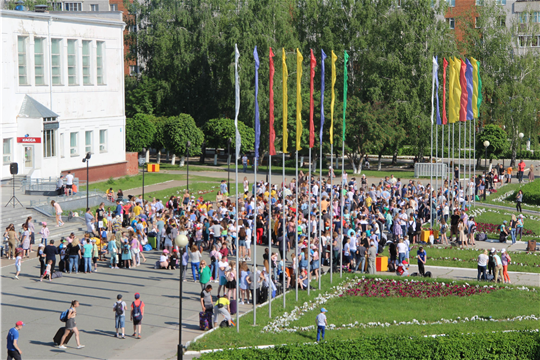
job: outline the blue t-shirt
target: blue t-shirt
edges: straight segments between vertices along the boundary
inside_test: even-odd
[[[419,258],[418,261],[419,263],[421,258],[424,263],[426,261],[426,257],[427,255],[425,250],[420,251],[419,249],[417,252],[417,256],[420,256],[420,260]]]
[[[11,328],[8,333],[7,338],[7,350],[14,351],[17,349],[14,346],[14,341],[17,341],[19,338],[19,331],[15,328]]]
[[[93,247],[92,244],[86,243],[83,248],[84,248],[84,252],[83,257],[86,258],[91,258],[92,256],[92,251]]]

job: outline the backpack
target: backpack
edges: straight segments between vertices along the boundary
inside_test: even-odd
[[[68,316],[69,310],[72,308],[70,308],[65,311],[61,313],[60,317],[60,321],[63,322],[67,322],[68,318]]]
[[[123,311],[124,311],[123,307],[122,302],[117,302],[115,308],[115,310],[116,314],[120,316],[123,315]]]
[[[136,321],[141,321],[142,319],[142,314],[141,310],[142,300],[138,306],[135,305],[135,302],[133,302],[133,320]]]

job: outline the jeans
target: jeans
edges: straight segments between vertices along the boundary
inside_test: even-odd
[[[324,340],[325,334],[325,326],[318,326],[317,329],[317,342],[319,342],[322,334],[322,340]]]
[[[361,273],[364,273],[366,258],[364,257],[358,257],[358,259],[356,261],[356,266],[355,270],[356,272],[359,266],[360,268]]]
[[[194,281],[195,280],[199,280],[198,274],[199,270],[199,266],[200,264],[199,262],[195,263],[192,262],[191,264],[191,268]]]
[[[110,262],[111,268],[115,266],[116,262],[116,252],[111,252],[110,255]]]
[[[247,163],[243,163],[243,170],[245,174],[247,171]]]
[[[69,258],[69,273],[73,272],[72,271],[74,265],[75,267],[75,273],[79,272],[78,271],[79,265],[79,256],[77,255],[70,255]]]
[[[85,273],[88,272],[92,272],[91,257],[84,257],[84,269]]]
[[[523,227],[517,227],[516,230],[517,234],[519,234],[520,238],[520,242],[522,238]]]
[[[406,253],[399,253],[398,264],[403,262],[406,258]]]
[[[515,244],[516,242],[516,229],[514,228],[512,228],[510,232],[512,241],[512,244]]]
[[[486,282],[487,281],[486,272],[486,266],[479,266],[479,265],[477,266],[478,270],[477,281],[479,281],[483,276],[483,278]],[[482,277],[481,276],[482,274]]]
[[[119,315],[115,314],[115,327],[116,329],[125,328],[125,315]]]

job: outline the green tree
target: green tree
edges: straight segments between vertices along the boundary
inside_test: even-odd
[[[172,153],[181,156],[186,155],[186,145],[189,140],[191,144],[189,150],[190,156],[193,156],[201,154],[201,147],[204,141],[204,133],[197,127],[193,118],[187,114],[181,114],[177,116],[169,117],[163,125],[164,133],[164,140],[165,148]]]
[[[143,148],[148,148],[151,144],[156,131],[152,115],[142,114],[137,114],[132,118],[126,118],[126,151],[141,152]]]
[[[235,128],[234,119],[214,119],[210,120],[204,125],[203,130],[208,147],[219,148],[227,148],[227,140],[231,137],[231,153],[233,153],[235,146]],[[239,121],[238,126],[242,144],[241,149],[241,154],[254,149],[255,134],[253,129],[245,125],[243,122]]]
[[[488,140],[490,144],[487,150],[488,156],[490,163],[494,159],[498,159],[501,155],[507,148],[507,135],[505,131],[499,126],[491,124],[487,124],[482,130],[476,137],[476,148],[477,166],[479,166],[483,157],[485,153],[485,149],[484,142]]]

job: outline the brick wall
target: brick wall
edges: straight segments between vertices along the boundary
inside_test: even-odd
[[[455,7],[449,7],[445,16],[446,19],[451,18],[455,18],[455,30],[456,39],[458,42],[463,40],[463,18],[468,18],[467,22],[468,21],[474,21],[474,18],[478,16],[476,9],[475,0],[455,0]]]
[[[130,153],[126,153],[126,161],[113,164],[97,166],[90,166],[88,170],[91,183],[92,182],[106,180],[111,177],[115,178],[127,175],[136,175],[138,172],[138,166],[137,153],[128,152]],[[74,176],[82,180],[86,181],[86,167],[83,167],[75,169],[70,169]],[[63,176],[67,174],[68,170],[62,172]]]

